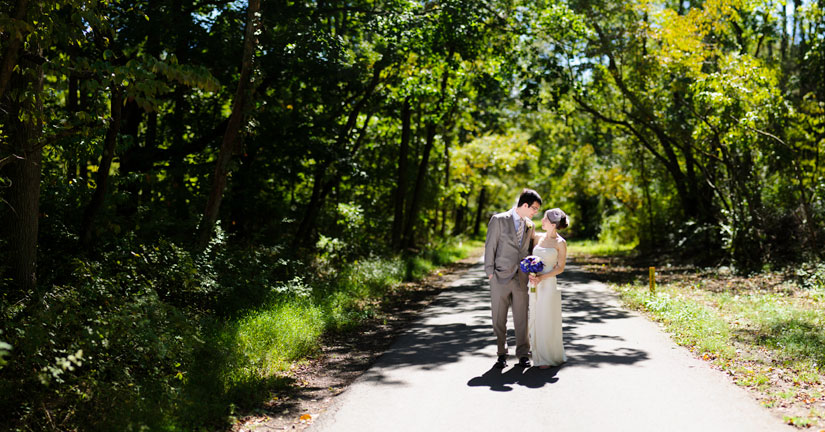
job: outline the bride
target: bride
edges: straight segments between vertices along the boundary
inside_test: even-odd
[[[529,338],[532,349],[532,356],[533,364],[543,369],[561,364],[566,361],[562,338],[561,293],[556,287],[556,276],[564,271],[566,256],[566,240],[556,232],[568,226],[567,216],[561,209],[555,208],[546,211],[541,221],[545,233],[535,233],[533,254],[540,257],[545,266],[543,272],[535,276],[530,275],[530,283],[535,289],[530,288],[529,299]]]

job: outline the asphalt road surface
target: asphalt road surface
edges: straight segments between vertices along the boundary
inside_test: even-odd
[[[734,384],[721,372],[714,370],[671,341],[654,323],[621,307],[614,293],[571,264],[557,280],[562,292],[565,347],[569,362],[546,370],[516,367],[511,317],[508,323],[511,351],[507,369],[494,369],[496,353],[489,303],[489,288],[480,262],[455,280],[368,371],[316,418],[308,431],[496,431],[501,430],[577,432],[602,431],[669,431],[794,431]]]

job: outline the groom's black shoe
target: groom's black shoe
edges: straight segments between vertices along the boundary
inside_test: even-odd
[[[507,366],[506,359],[507,355],[499,355],[494,367],[501,369],[505,368]]]
[[[526,368],[529,368],[531,365],[530,360],[527,358],[529,357],[521,357],[519,360],[518,366]]]

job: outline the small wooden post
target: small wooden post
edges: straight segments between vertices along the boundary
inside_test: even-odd
[[[655,267],[651,266],[650,268],[649,266],[649,280],[650,292],[651,294],[655,293]]]

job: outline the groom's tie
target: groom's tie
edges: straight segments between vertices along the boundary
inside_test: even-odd
[[[516,233],[519,247],[521,247],[523,235],[522,229],[522,222],[521,218],[516,217]]]

